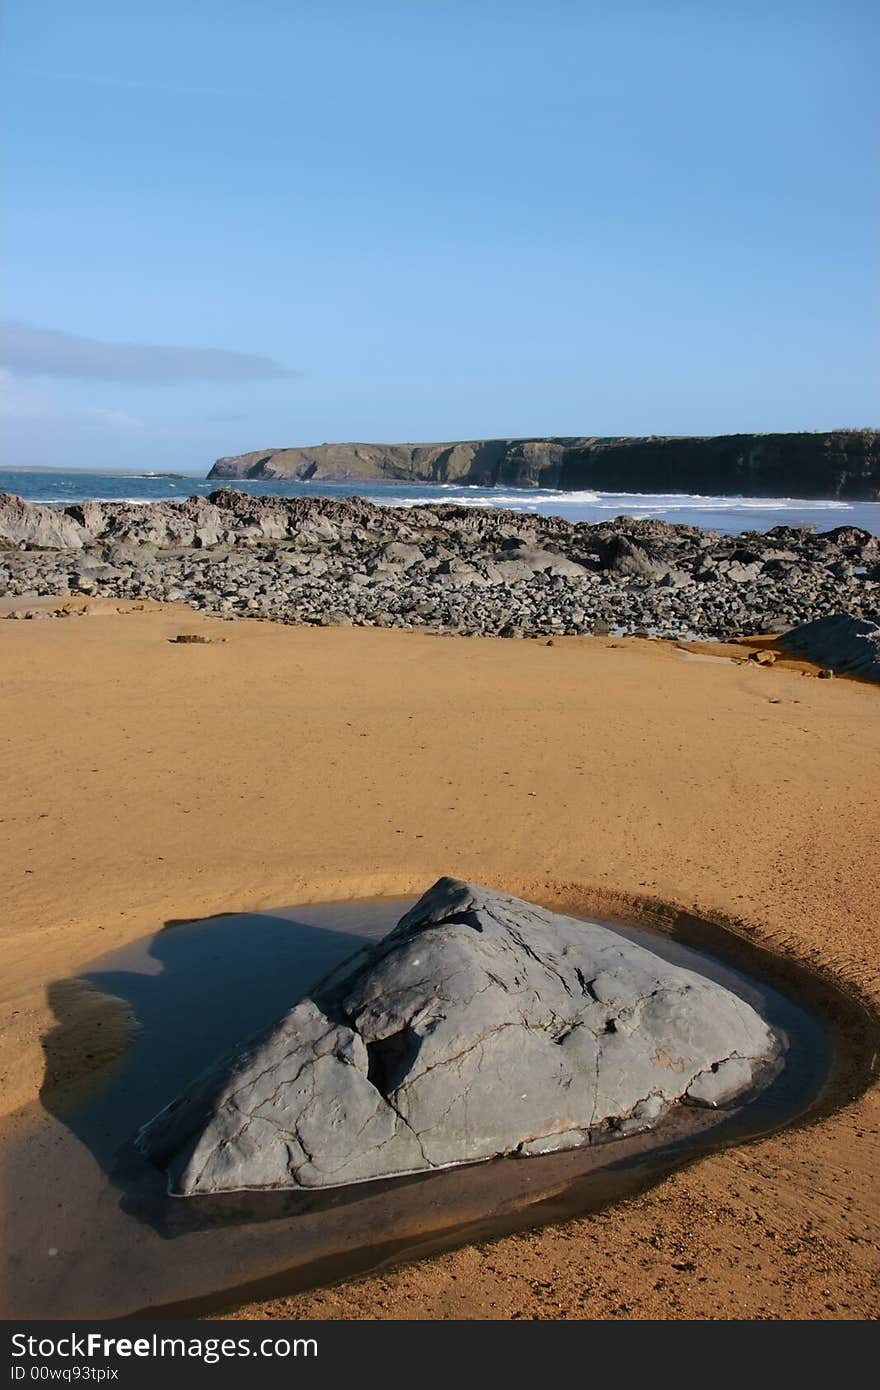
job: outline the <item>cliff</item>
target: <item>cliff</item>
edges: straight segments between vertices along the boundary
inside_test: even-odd
[[[585,438],[514,439],[418,444],[381,444],[347,443],[260,451],[216,460],[208,478],[246,478],[340,481],[364,480],[433,483],[453,482],[489,486],[500,483],[512,486],[558,486],[558,478],[572,448],[594,442]]]
[[[701,437],[555,437],[539,439],[505,439],[426,444],[381,444],[347,443],[264,450],[218,459],[207,477],[318,481],[373,481],[583,489],[629,492],[685,492],[724,495],[789,496],[851,500],[880,500],[880,430],[842,430],[821,433],[749,434]]]

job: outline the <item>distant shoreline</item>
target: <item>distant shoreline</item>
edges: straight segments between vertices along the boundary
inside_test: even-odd
[[[84,466],[61,467],[53,465],[29,465],[14,464],[2,466],[1,473],[21,473],[54,474],[73,473],[85,476],[166,479],[181,479],[192,478],[198,481],[205,481],[206,475],[202,469],[196,470],[155,471],[122,469],[99,468]]]
[[[749,433],[709,436],[557,436],[485,439],[438,443],[338,443],[263,449],[217,459],[207,478],[324,483],[402,483],[431,487],[441,484],[575,492],[586,490],[632,493],[674,493],[764,497],[796,496],[815,500],[880,501],[880,431],[873,429],[841,429],[822,432]]]

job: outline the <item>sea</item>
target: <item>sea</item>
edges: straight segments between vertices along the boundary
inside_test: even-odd
[[[595,523],[624,514],[638,518],[657,518],[735,535],[743,531],[766,531],[777,525],[811,526],[820,531],[850,524],[880,535],[880,502],[819,501],[790,498],[723,497],[697,494],[576,491],[503,487],[489,488],[448,484],[437,485],[402,483],[315,483],[290,481],[208,480],[201,474],[178,474],[111,472],[94,473],[83,470],[0,469],[0,492],[13,492],[28,501],[62,506],[85,500],[127,501],[137,503],[205,496],[219,487],[233,487],[255,496],[363,498],[380,505],[399,507],[440,502],[469,507],[493,507],[565,518],[569,521]]]

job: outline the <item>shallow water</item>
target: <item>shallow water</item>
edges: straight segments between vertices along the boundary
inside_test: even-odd
[[[72,1103],[56,1092],[45,1095],[46,1108],[33,1106],[1,1141],[7,1283],[2,1312],[7,1317],[114,1317],[157,1309],[172,1313],[206,1311],[250,1297],[314,1286],[443,1248],[594,1209],[639,1188],[701,1150],[783,1126],[811,1107],[831,1065],[830,1042],[821,1023],[777,990],[748,978],[715,957],[644,929],[615,926],[613,930],[736,991],[764,1013],[786,1049],[784,1067],[750,1103],[727,1113],[680,1108],[652,1132],[564,1153],[524,1159],[512,1158],[319,1193],[239,1193],[219,1198],[169,1199],[161,1176],[130,1147],[131,1134],[184,1087],[202,1068],[271,1021],[323,974],[364,942],[384,936],[412,900],[382,899],[233,915],[173,926],[102,958],[81,973],[96,989],[129,1002],[141,1029],[121,1061],[89,1098]],[[47,1042],[48,1063],[63,1049],[68,1021],[60,1001],[58,1027]]]
[[[451,484],[311,483],[205,479],[200,473],[174,479],[117,473],[89,473],[83,470],[0,470],[0,492],[11,491],[30,501],[66,505],[88,499],[145,501],[182,499],[192,495],[206,496],[219,487],[234,487],[256,496],[330,497],[337,498],[359,496],[381,505],[398,506],[445,503],[473,507],[494,507],[561,517],[569,521],[596,523],[624,513],[639,518],[651,517],[736,534],[745,530],[765,531],[777,525],[814,525],[820,532],[843,524],[858,526],[880,535],[880,503],[786,498],[721,497],[695,494],[628,493],[499,487],[485,488]]]

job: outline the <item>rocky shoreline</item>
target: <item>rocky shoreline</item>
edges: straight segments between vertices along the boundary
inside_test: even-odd
[[[726,638],[779,631],[835,613],[876,621],[880,615],[880,537],[847,525],[823,533],[785,526],[731,537],[689,526],[624,517],[593,525],[515,512],[443,505],[385,509],[360,499],[262,498],[223,488],[205,498],[145,504],[88,502],[61,508],[28,504],[12,494],[0,495],[0,593],[11,597],[71,595],[187,602],[193,609],[300,624],[391,627],[510,637],[614,633]]]

